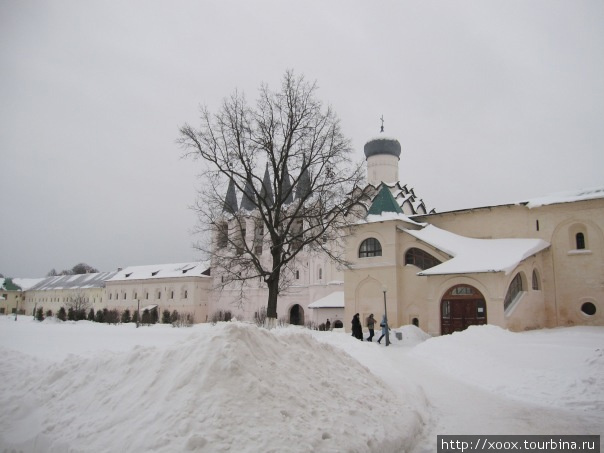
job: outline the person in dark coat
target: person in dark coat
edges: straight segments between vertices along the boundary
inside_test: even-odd
[[[352,336],[362,341],[363,341],[362,325],[361,324],[359,317],[359,313],[357,313],[353,316],[352,323]]]
[[[372,342],[372,338],[374,337],[374,329],[375,325],[377,322],[375,319],[373,314],[370,314],[366,321],[370,336],[365,340],[371,342]]]

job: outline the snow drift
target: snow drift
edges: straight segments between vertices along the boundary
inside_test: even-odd
[[[360,452],[385,452],[404,451],[409,431],[417,429],[417,415],[376,376],[349,355],[302,332],[275,335],[268,331],[240,323],[229,323],[196,330],[187,338],[163,348],[138,346],[127,352],[101,352],[89,357],[71,355],[58,362],[47,362],[6,349],[2,351],[4,365],[1,372],[2,382],[17,382],[22,375],[23,385],[1,395],[0,447],[27,451],[54,452],[176,451],[297,452],[336,452],[342,444],[349,450]],[[366,409],[369,403],[382,409],[382,417],[367,417]]]

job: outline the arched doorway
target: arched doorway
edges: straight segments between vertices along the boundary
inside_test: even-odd
[[[487,323],[486,303],[483,295],[475,288],[469,285],[455,285],[446,292],[441,301],[441,334],[445,335],[458,331],[462,331],[471,325],[482,325]]]
[[[290,310],[290,319],[289,323],[293,325],[304,325],[304,311],[302,307],[298,304],[295,304]]]

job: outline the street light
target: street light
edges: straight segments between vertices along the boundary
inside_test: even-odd
[[[385,334],[386,337],[385,344],[387,347],[390,343],[389,336],[389,330],[387,314],[386,298],[387,286],[383,284],[382,289],[384,296],[384,314]]]

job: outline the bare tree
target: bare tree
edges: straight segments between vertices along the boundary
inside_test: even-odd
[[[72,294],[69,298],[66,303],[67,308],[73,310],[75,319],[78,320],[86,319],[86,312],[90,309],[92,305],[87,296],[83,292],[79,291]]]
[[[244,96],[237,91],[223,101],[221,109],[215,115],[202,107],[200,128],[194,128],[187,124],[181,127],[179,142],[187,154],[202,159],[204,184],[199,194],[196,206],[200,222],[200,232],[206,233],[206,242],[198,246],[212,258],[212,269],[224,276],[222,286],[237,282],[244,288],[246,283],[261,278],[268,287],[267,316],[270,327],[276,323],[278,294],[288,286],[292,275],[291,268],[300,252],[321,253],[340,263],[344,263],[342,252],[343,227],[349,222],[348,212],[363,192],[357,189],[364,178],[363,163],[352,163],[350,142],[342,133],[339,120],[330,106],[324,107],[316,97],[317,85],[289,71],[284,74],[280,90],[272,91],[265,85],[261,86],[256,106],[250,108]],[[239,206],[235,192],[242,194]]]

